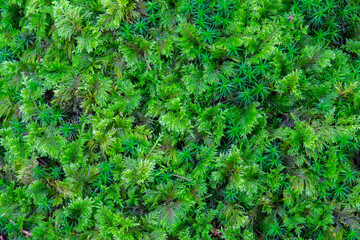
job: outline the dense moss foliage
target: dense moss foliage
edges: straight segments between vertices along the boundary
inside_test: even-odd
[[[120,239],[182,239],[360,239],[360,2],[356,0],[150,0],[0,0],[0,239]]]

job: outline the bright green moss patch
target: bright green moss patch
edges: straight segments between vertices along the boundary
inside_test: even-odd
[[[200,239],[360,239],[360,84],[360,5],[359,1],[331,0],[324,1],[310,0],[209,0],[157,0],[151,1],[131,0],[0,0],[0,239],[120,239]]]

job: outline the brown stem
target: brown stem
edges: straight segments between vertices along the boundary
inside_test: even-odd
[[[146,61],[148,67],[150,71],[152,70],[148,61],[146,58],[146,56],[144,52],[144,57]]]
[[[24,233],[26,237],[30,237],[31,235],[29,232],[23,229],[21,230],[23,234]]]
[[[173,176],[183,179],[187,181],[192,182],[192,181],[187,178],[174,174],[173,175]]]

